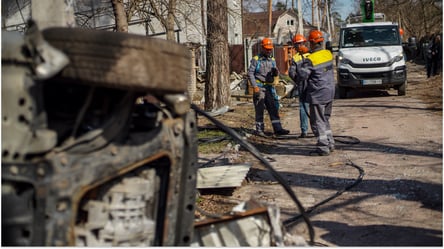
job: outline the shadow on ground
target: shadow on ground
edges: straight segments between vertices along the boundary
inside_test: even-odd
[[[321,236],[325,241],[334,241],[337,246],[442,246],[442,231],[427,229],[401,226],[381,225],[351,226],[345,223],[324,221],[314,221],[311,225],[330,231],[326,234]]]

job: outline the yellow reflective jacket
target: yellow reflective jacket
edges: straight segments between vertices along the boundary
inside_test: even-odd
[[[329,50],[323,49],[319,47],[304,59],[301,66],[296,68],[297,73],[300,80],[307,80],[307,88],[306,92],[307,96],[307,102],[314,104],[325,104],[330,102],[334,99],[335,85],[334,81],[333,60],[333,55]]]

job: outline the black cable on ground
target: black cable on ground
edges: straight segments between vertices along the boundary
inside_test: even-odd
[[[198,139],[198,143],[202,144],[207,143],[211,143],[220,142],[224,140],[229,140],[229,137],[227,136],[218,136],[220,137],[204,138],[200,138]]]
[[[334,135],[333,137],[335,141],[335,142],[339,142],[343,144],[359,144],[361,141],[357,138],[352,136]],[[223,136],[216,138],[212,141],[209,138],[206,142],[205,138],[199,139],[198,142],[207,143],[211,142],[216,142],[224,140],[229,140],[228,136]],[[242,127],[236,128],[237,127],[232,127],[230,128],[239,133],[241,133],[256,134],[251,130],[247,128]],[[205,130],[219,130],[219,128],[215,127],[206,127]],[[269,137],[272,138],[272,136]]]
[[[307,225],[309,233],[310,239],[310,244],[313,245],[314,243],[314,229],[308,217],[302,204],[297,197],[291,188],[287,183],[265,158],[261,156],[260,152],[252,145],[245,140],[236,132],[232,129],[228,127],[202,110],[194,104],[191,104],[191,108],[199,114],[203,115],[217,126],[223,131],[233,137],[237,142],[246,149],[254,156],[260,161],[262,162],[265,167],[269,170],[273,176],[283,187],[290,196],[297,206],[300,212],[300,215],[304,220]]]
[[[330,201],[339,196],[346,191],[354,187],[359,184],[362,180],[365,174],[364,170],[359,166],[353,163],[352,161],[349,161],[345,164],[355,168],[359,171],[359,175],[357,179],[351,184],[340,190],[331,196],[314,205],[306,210],[305,209],[305,214],[309,214],[310,213],[320,206]],[[283,226],[288,227],[298,220],[298,219],[302,217],[302,215],[298,215],[283,221]]]

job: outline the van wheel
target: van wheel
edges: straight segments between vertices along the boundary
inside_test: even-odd
[[[407,82],[405,81],[402,85],[398,86],[397,91],[398,89],[398,96],[402,96],[406,95],[406,88]]]
[[[341,99],[345,99],[347,96],[347,88],[343,87],[338,87],[339,93],[339,98]]]

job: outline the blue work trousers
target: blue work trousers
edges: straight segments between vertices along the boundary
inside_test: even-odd
[[[301,133],[307,134],[308,132],[308,113],[310,109],[309,108],[309,103],[305,102],[299,96],[299,107],[300,125]]]

